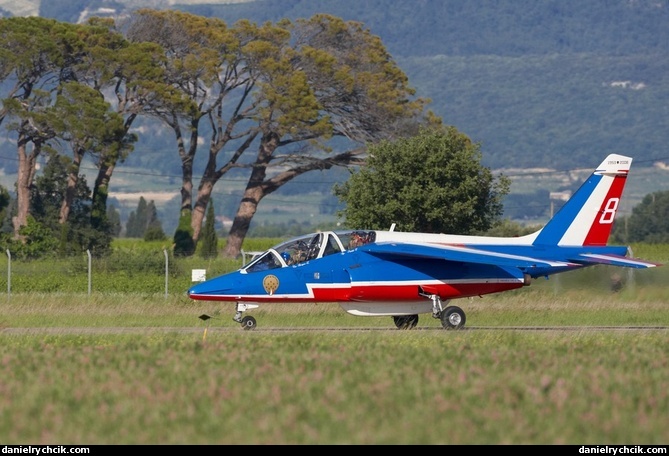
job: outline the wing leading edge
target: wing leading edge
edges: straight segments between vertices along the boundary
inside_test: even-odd
[[[447,261],[514,267],[527,271],[539,269],[543,270],[560,269],[595,265],[599,264],[635,268],[649,268],[661,266],[661,264],[611,253],[577,252],[571,252],[561,260],[542,258],[519,254],[479,249],[467,246],[443,245],[430,245],[389,242],[383,242],[363,246],[359,250],[388,259],[397,258],[406,258],[440,259]]]
[[[555,261],[547,259],[479,249],[464,246],[444,245],[433,245],[435,246],[416,244],[388,242],[365,245],[359,248],[359,250],[378,256],[389,258],[409,258],[440,259],[448,261],[493,265],[508,267],[514,267],[525,270],[539,268],[544,269],[577,267],[582,264],[562,261]]]

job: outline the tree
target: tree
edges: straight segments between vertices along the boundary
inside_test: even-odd
[[[32,215],[27,215],[26,224],[21,226],[20,231],[21,241],[10,243],[8,247],[16,257],[21,258],[33,259],[52,255],[59,250],[59,243],[53,232],[47,227],[36,221]]]
[[[248,180],[229,234],[223,254],[229,257],[236,257],[261,199],[303,173],[339,166],[346,167],[363,163],[366,142],[405,134],[425,119],[423,109],[428,100],[416,98],[404,75],[378,39],[359,24],[324,15],[293,24],[289,21],[259,26],[243,20],[229,28],[223,21],[175,11],[138,10],[133,14],[124,31],[131,42],[155,42],[164,48],[166,60],[165,82],[192,101],[186,109],[180,98],[155,99],[150,112],[173,129],[182,166],[181,206],[179,227],[175,235],[175,244],[183,241],[188,220],[193,244],[198,242],[207,206],[215,185],[230,169],[241,168],[248,170]],[[196,196],[193,196],[193,172],[199,137],[204,132],[209,133],[208,154]],[[256,156],[246,158],[253,149]]]
[[[179,223],[174,236],[174,245],[173,249],[175,257],[181,257],[192,256],[195,252],[196,247],[194,241],[193,241],[192,226],[190,222],[190,217],[182,217],[179,218]]]
[[[623,243],[645,242],[646,243],[669,243],[669,191],[661,191],[646,195],[640,203],[633,208],[630,216],[624,217],[620,220],[616,220],[613,231],[613,238]]]
[[[264,99],[257,119],[260,142],[247,185],[228,237],[223,254],[231,258],[238,254],[258,205],[262,199],[296,177],[310,171],[329,169],[334,166],[348,167],[363,165],[368,144],[415,134],[420,125],[440,125],[442,121],[424,108],[428,100],[415,97],[415,91],[408,84],[408,78],[396,64],[379,39],[357,22],[346,22],[330,15],[318,14],[308,20],[299,20],[294,24],[282,24],[291,34],[291,46],[283,45],[258,67],[262,77],[259,84]]]
[[[70,143],[73,155],[73,160],[68,172],[68,183],[63,200],[60,212],[60,223],[66,223],[73,198],[81,164],[86,152],[98,156],[110,147],[115,142],[116,138],[124,136],[126,132],[123,119],[118,113],[111,111],[109,103],[100,95],[99,91],[77,82],[68,82],[61,85],[53,110],[55,114],[52,124],[59,136]]]
[[[479,146],[452,126],[438,129],[423,129],[418,135],[393,141],[385,141],[370,147],[368,160],[366,166],[353,173],[346,183],[334,186],[334,193],[347,207],[338,213],[345,218],[346,225],[352,228],[379,229],[389,229],[394,223],[401,231],[409,231],[457,234],[470,234],[490,229],[503,213],[503,197],[509,192],[510,180],[504,176],[494,177],[490,170],[480,165],[481,155]]]
[[[182,163],[181,207],[178,226],[174,234],[175,252],[181,255],[190,255],[194,253],[212,188],[221,176],[234,166],[255,136],[239,145],[221,168],[217,170],[217,155],[228,143],[248,135],[248,130],[233,133],[234,126],[250,116],[241,109],[245,103],[255,103],[248,97],[256,82],[244,69],[239,53],[242,43],[227,27],[223,21],[171,10],[161,11],[141,9],[134,12],[123,26],[125,36],[133,43],[157,43],[164,51],[165,62],[164,83],[172,88],[173,92],[165,92],[159,97],[154,97],[146,112],[161,120],[174,132],[177,152]],[[201,130],[207,130],[200,125],[203,119],[210,128],[209,154],[195,205],[193,201],[193,169]],[[223,102],[232,97],[230,111],[223,111]],[[259,37],[247,36],[246,43]]]
[[[119,236],[122,228],[121,224],[120,213],[114,204],[112,204],[107,206],[107,219],[110,229],[110,234],[115,237]]]
[[[71,158],[53,153],[50,157],[41,175],[36,177],[34,186],[31,190],[30,206],[34,222],[44,227],[59,244],[58,253],[63,256],[79,254],[84,251],[89,250],[96,256],[102,256],[109,252],[111,245],[111,233],[94,229],[90,226],[91,192],[84,177],[78,176],[71,195],[70,210],[66,223],[60,222],[60,213],[63,201],[66,197],[72,165]],[[23,230],[24,235],[36,233],[32,230]],[[42,254],[50,254],[47,249]]]
[[[147,202],[143,196],[140,196],[136,210],[130,213],[126,227],[126,237],[135,238],[143,238],[143,237],[148,225],[149,213]]]
[[[157,209],[153,200],[148,203],[146,214],[147,214],[146,221],[146,225],[143,236],[145,241],[165,240],[166,236],[162,228],[162,224],[158,218]]]
[[[114,122],[113,127],[108,130],[103,147],[97,159],[98,172],[95,180],[92,199],[91,224],[94,229],[107,230],[106,208],[110,181],[117,164],[122,163],[133,150],[137,135],[129,131],[138,116],[146,113],[147,105],[156,98],[171,100],[175,104],[174,98],[178,98],[179,94],[175,95],[170,86],[163,83],[164,53],[161,47],[153,43],[142,42],[134,43],[128,42],[116,28],[117,24],[113,20],[93,17],[87,25],[91,33],[86,35],[85,48],[86,52],[82,53],[81,63],[77,68],[78,79],[98,91],[102,98],[111,93],[112,103],[116,110],[116,116],[108,114]]]
[[[6,218],[11,201],[11,197],[8,190],[0,184],[0,224]]]
[[[2,100],[3,106],[0,112],[0,124],[8,117],[18,120],[9,126],[15,131],[19,166],[17,184],[17,209],[13,221],[16,238],[30,211],[28,197],[35,174],[36,159],[58,135],[70,143],[74,156],[67,191],[61,207],[60,224],[66,224],[80,164],[85,152],[97,153],[99,171],[95,183],[89,222],[94,230],[107,234],[106,211],[107,186],[115,165],[131,151],[136,135],[127,132],[151,93],[161,93],[160,74],[154,58],[163,54],[154,52],[158,47],[153,44],[130,44],[117,32],[113,30],[111,20],[95,19],[86,25],[67,24],[39,18],[11,18],[0,21],[0,34],[2,41],[0,48],[0,78],[13,84],[5,84],[8,96]],[[119,113],[111,112],[110,104],[105,101],[108,93],[115,95],[114,104]]]
[[[218,254],[218,237],[215,228],[215,216],[213,199],[211,199],[208,207],[207,214],[201,235],[199,252],[201,257],[205,259],[215,258]]]
[[[28,223],[30,191],[35,175],[35,165],[45,143],[55,136],[45,122],[44,111],[51,103],[50,92],[55,90],[63,73],[64,57],[57,38],[58,32],[71,26],[59,26],[57,21],[34,17],[28,18],[8,18],[0,20],[0,34],[2,41],[0,48],[0,61],[2,82],[6,82],[2,87],[6,89],[0,111],[0,126],[8,117],[17,120],[8,126],[16,135],[18,162],[18,174],[16,186],[17,200],[17,208],[13,217],[14,237],[21,240],[20,229]]]
[[[126,226],[126,237],[139,238],[143,238],[148,241],[153,240],[163,240],[165,237],[160,220],[158,218],[157,209],[153,200],[147,203],[146,199],[141,195],[136,210],[130,213]]]

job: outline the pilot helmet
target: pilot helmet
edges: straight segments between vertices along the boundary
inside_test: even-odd
[[[289,261],[291,256],[290,255],[287,251],[285,251],[281,253],[281,256],[287,264]]]

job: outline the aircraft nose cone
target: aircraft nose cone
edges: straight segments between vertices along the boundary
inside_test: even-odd
[[[188,296],[192,298],[195,298],[199,296],[209,296],[226,295],[230,294],[235,287],[235,273],[230,274],[214,278],[194,285],[189,288],[187,292]]]
[[[224,286],[219,282],[214,284],[214,283],[205,282],[192,286],[188,291],[188,296],[193,295],[214,294],[224,292],[230,288]]]

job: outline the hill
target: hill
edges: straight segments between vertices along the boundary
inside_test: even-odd
[[[361,22],[380,38],[407,74],[418,95],[432,99],[431,108],[449,124],[454,126],[482,145],[484,165],[496,168],[546,167],[565,169],[565,154],[577,162],[594,166],[603,154],[613,152],[635,156],[638,166],[651,166],[656,162],[669,161],[669,132],[665,124],[665,107],[669,98],[669,28],[664,26],[669,18],[669,3],[650,0],[567,0],[538,2],[534,0],[396,0],[390,4],[385,0],[342,0],[335,2],[324,0],[227,0],[152,1],[52,0],[40,4],[39,15],[69,21],[82,18],[82,11],[101,11],[121,17],[128,9],[150,6],[174,8],[205,16],[219,17],[231,23],[243,18],[258,22],[309,17],[317,13],[326,13]],[[164,167],[164,157],[159,154],[152,166]],[[157,151],[164,149],[151,139]]]
[[[419,95],[432,99],[431,108],[446,121],[482,144],[484,164],[494,168],[545,166],[564,170],[566,153],[575,161],[595,165],[602,154],[611,152],[624,153],[636,157],[639,166],[650,166],[655,162],[669,159],[665,145],[668,138],[663,115],[669,93],[669,74],[667,68],[669,4],[652,1],[602,0],[567,0],[540,2],[533,0],[467,1],[443,0],[394,1],[390,8],[387,1],[265,0],[235,5],[194,5],[183,8],[197,14],[221,17],[230,23],[244,17],[259,22],[310,16],[322,12],[361,22],[380,37],[406,73]]]
[[[512,193],[535,196],[536,190],[561,191],[570,187],[567,183],[555,189],[562,171],[595,167],[608,152],[635,157],[631,180],[643,173],[631,186],[625,197],[637,202],[648,192],[668,189],[665,162],[669,164],[669,131],[666,127],[666,108],[669,97],[669,29],[665,25],[669,16],[669,3],[652,0],[555,0],[547,1],[525,0],[364,0],[277,0],[233,1],[51,0],[47,2],[20,0],[7,3],[16,7],[39,4],[39,15],[66,21],[79,21],[83,11],[101,11],[120,17],[129,9],[141,7],[174,8],[201,15],[219,17],[231,23],[244,17],[258,23],[325,13],[361,22],[380,38],[406,73],[419,95],[432,99],[431,110],[481,144],[483,164],[497,170],[503,170],[514,179]],[[142,177],[140,190],[153,191],[178,188],[178,156],[166,161],[163,151],[173,149],[168,135],[155,134],[137,143],[137,149],[124,165],[129,177],[134,170],[152,170],[158,177],[153,179]],[[516,170],[528,168],[543,168],[556,171],[555,175],[533,180]],[[138,191],[138,179],[130,178],[113,183],[116,192]],[[297,206],[288,196],[279,194],[264,202],[274,210],[281,205]],[[341,174],[323,177],[305,176],[305,181],[335,182]]]

